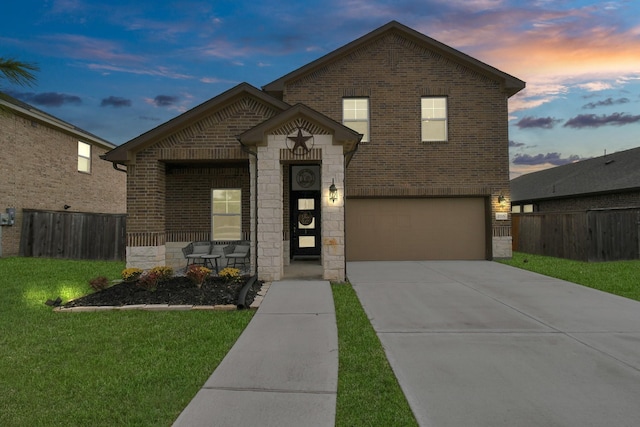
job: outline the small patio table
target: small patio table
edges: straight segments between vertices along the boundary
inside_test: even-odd
[[[221,256],[220,254],[205,254],[200,256],[204,261],[204,266],[206,267],[208,262],[212,269],[215,268],[216,273],[217,274],[219,273],[218,262],[218,258],[222,257]],[[211,260],[213,260],[214,264],[211,263]],[[215,263],[215,267],[214,266]]]

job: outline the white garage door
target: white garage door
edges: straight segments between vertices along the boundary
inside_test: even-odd
[[[421,199],[348,199],[346,206],[346,256],[348,261],[383,260],[466,260],[487,258],[485,198],[423,198]]]

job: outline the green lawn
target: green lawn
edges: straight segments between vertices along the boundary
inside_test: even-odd
[[[628,298],[640,301],[640,260],[590,263],[530,254],[519,253],[515,252],[512,259],[499,261],[505,264],[576,283]]]
[[[125,263],[31,258],[1,258],[0,294],[3,306],[0,317],[0,426],[170,426],[233,345],[252,317],[253,311],[220,312],[200,311],[178,312],[113,311],[86,313],[56,313],[43,302],[60,296],[65,301],[91,292],[88,282],[99,275],[118,280]],[[387,361],[383,349],[350,284],[332,285],[339,332],[340,363],[336,426],[413,426],[417,425]]]
[[[418,426],[413,415],[386,358],[383,348],[360,303],[355,292],[350,284],[332,284],[334,296],[339,339],[339,372],[336,423],[337,427],[368,426]]]
[[[253,311],[221,312],[142,312],[55,313],[43,302],[61,296],[64,301],[90,292],[89,279],[102,275],[112,279],[118,279],[125,263],[24,258],[2,258],[0,262],[0,293],[2,297],[0,323],[0,426],[170,426],[213,371],[251,319]]]

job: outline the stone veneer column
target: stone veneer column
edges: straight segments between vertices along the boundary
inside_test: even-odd
[[[257,229],[256,238],[258,242],[257,254],[258,258],[258,275],[261,280],[269,281],[278,280],[283,276],[283,218],[282,169],[279,157],[279,150],[284,144],[283,136],[269,136],[268,146],[258,147],[257,171],[258,175],[257,189],[258,193],[257,210]]]
[[[342,145],[332,145],[332,136],[316,136],[316,144],[321,143],[322,149],[322,185],[321,189],[322,217],[322,250],[323,278],[327,280],[342,281],[346,278],[345,263],[345,246],[344,177],[344,158]],[[338,199],[334,202],[329,201],[329,188],[333,181],[338,189]]]

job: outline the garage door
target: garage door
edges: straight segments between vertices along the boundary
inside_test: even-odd
[[[346,256],[348,261],[381,260],[455,260],[486,259],[486,227],[485,200],[481,198],[437,198],[435,199],[348,199],[346,207]]]

